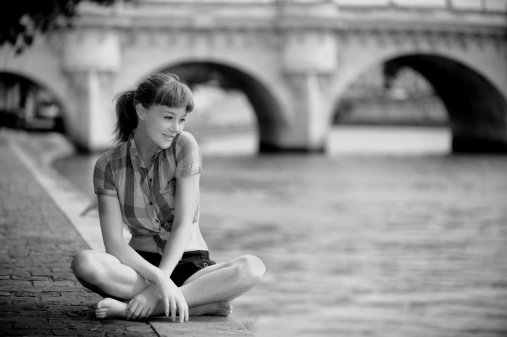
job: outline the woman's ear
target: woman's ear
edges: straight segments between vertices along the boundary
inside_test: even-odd
[[[145,113],[146,113],[145,109],[141,103],[138,103],[135,107],[136,113],[139,119],[144,120]]]

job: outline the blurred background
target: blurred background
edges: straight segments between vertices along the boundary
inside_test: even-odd
[[[267,265],[266,277],[255,289],[236,300],[233,316],[258,336],[507,336],[507,74],[507,0],[145,0],[61,1],[15,6],[2,18],[0,60],[0,132],[17,135],[40,149],[39,156],[55,152],[44,145],[66,149],[50,165],[88,198],[91,206],[82,212],[95,214],[92,174],[96,159],[113,145],[112,134],[115,120],[113,98],[116,93],[134,87],[143,78],[156,71],[173,71],[192,88],[197,106],[185,126],[199,140],[204,166],[201,182],[201,228],[214,260],[223,261],[245,253],[259,256]]]

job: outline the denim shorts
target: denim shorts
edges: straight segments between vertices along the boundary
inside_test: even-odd
[[[217,264],[211,260],[210,261],[208,251],[199,250],[193,251],[185,252],[173,271],[170,277],[176,286],[180,287],[187,279],[198,271],[206,267]],[[144,251],[137,251],[138,254],[153,265],[158,267],[161,261],[162,257],[159,253],[148,252]]]

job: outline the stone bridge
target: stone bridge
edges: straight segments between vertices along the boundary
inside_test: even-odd
[[[63,107],[68,134],[79,147],[93,152],[111,147],[115,118],[112,99],[116,93],[133,86],[152,72],[170,70],[179,74],[187,83],[197,83],[215,79],[223,86],[243,91],[251,103],[257,118],[260,143],[259,150],[264,152],[283,151],[324,152],[333,114],[342,95],[355,79],[373,66],[384,65],[388,76],[392,76],[402,67],[413,68],[428,80],[448,110],[454,152],[507,152],[507,25],[505,0],[447,0],[403,1],[399,0],[271,1],[210,1],[138,0],[121,2],[108,8],[84,4],[79,8],[80,16],[73,30],[37,37],[33,46],[17,57],[9,47],[0,48],[0,72],[24,77],[49,90]]]

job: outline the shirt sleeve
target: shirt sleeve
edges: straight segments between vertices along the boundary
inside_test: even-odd
[[[176,145],[176,165],[175,178],[177,179],[189,175],[200,173],[202,170],[202,160],[200,151],[196,140],[191,134],[187,132],[182,132],[178,137]]]
[[[106,155],[102,155],[97,161],[95,165],[93,177],[94,188],[94,192],[98,195],[102,195],[117,196],[117,190],[114,182],[111,164]]]

